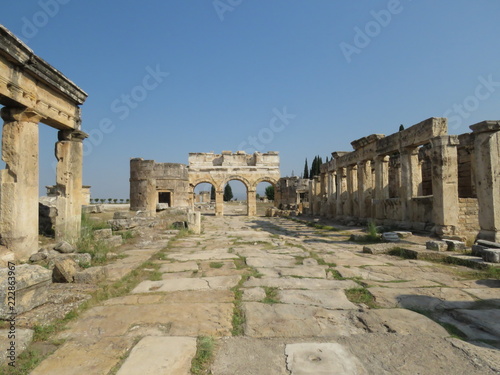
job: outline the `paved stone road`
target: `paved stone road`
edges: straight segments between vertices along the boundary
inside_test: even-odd
[[[128,295],[110,300],[87,311],[58,336],[67,340],[55,353],[40,364],[32,375],[107,374],[120,362],[119,375],[138,374],[188,374],[192,359],[196,352],[196,338],[200,336],[218,337],[218,347],[212,369],[214,375],[393,374],[500,374],[500,336],[500,281],[467,279],[469,269],[415,260],[406,260],[384,255],[362,254],[360,245],[346,243],[344,233],[313,229],[285,218],[206,217],[203,222],[204,234],[177,240],[167,253],[167,260],[155,261],[161,264],[162,281],[143,281]],[[361,303],[350,302],[346,295],[361,287],[362,282],[375,297],[379,308],[371,308]],[[413,310],[428,311],[436,319],[459,327],[472,342],[466,342],[453,337],[440,325]],[[246,319],[233,327],[234,304]]]

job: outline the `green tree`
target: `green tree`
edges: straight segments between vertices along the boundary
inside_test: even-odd
[[[130,203],[130,199],[127,198],[126,201],[127,204]]]
[[[273,185],[269,185],[271,186],[266,187],[265,192],[265,196],[266,194],[267,199],[273,201],[274,199],[274,194],[275,190]]]
[[[309,177],[309,172],[307,158],[305,160],[305,164],[304,168],[303,177],[304,179],[308,179]]]
[[[214,186],[212,184],[211,186],[211,190],[210,199],[213,201],[215,201],[216,197],[216,191]]]
[[[120,203],[123,204],[124,200],[125,199],[120,199]]]
[[[223,197],[224,202],[226,202],[230,201],[233,197],[233,195],[231,187],[229,183],[225,185]]]
[[[118,200],[119,199],[113,199],[113,203],[116,204],[117,204]]]
[[[101,204],[105,203],[106,200],[104,199],[100,199],[98,200],[102,203]]]

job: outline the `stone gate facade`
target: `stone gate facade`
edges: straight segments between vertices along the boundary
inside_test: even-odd
[[[88,95],[58,71],[43,60],[4,27],[0,24],[0,105],[4,106],[1,111],[1,116],[4,122],[2,137],[2,159],[6,164],[6,169],[0,171],[0,241],[9,251],[13,252],[16,259],[25,260],[33,253],[38,252],[38,198],[39,194],[38,147],[38,128],[40,122],[59,130],[55,151],[57,161],[56,182],[58,214],[55,229],[56,239],[76,239],[80,234],[81,212],[83,140],[87,135],[81,131],[81,106]]]
[[[164,203],[172,207],[193,207],[195,201],[194,192],[195,187],[201,183],[209,183],[213,185],[216,191],[215,212],[217,216],[223,216],[223,195],[225,184],[232,180],[242,181],[247,190],[247,212],[249,216],[256,216],[256,189],[258,184],[262,182],[268,182],[275,185],[280,178],[279,163],[279,156],[277,152],[247,154],[241,150],[235,153],[224,151],[220,154],[208,153],[189,153],[189,165],[169,163],[157,163],[152,160],[144,160],[140,158],[131,159],[130,166],[131,175],[130,180],[130,194],[131,210],[137,210],[155,212],[159,204]]]
[[[373,134],[351,142],[354,152],[332,152],[333,159],[321,166],[321,174],[308,181],[309,187],[305,201],[306,211],[312,215],[325,216],[350,221],[366,222],[370,220],[407,229],[430,230],[440,236],[476,236],[481,239],[500,241],[500,121],[486,121],[470,126],[472,132],[460,135],[447,135],[447,118],[431,118],[409,128],[388,136]],[[283,196],[278,188],[277,197]]]

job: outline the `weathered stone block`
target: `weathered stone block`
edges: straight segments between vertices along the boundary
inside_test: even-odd
[[[113,219],[130,219],[134,217],[135,216],[135,212],[127,211],[118,211],[120,212],[115,212],[113,216]]]
[[[451,240],[445,240],[448,246],[448,250],[451,251],[465,251],[466,249],[467,248],[465,243],[461,241]]]
[[[500,249],[484,249],[482,252],[482,257],[485,262],[498,263],[500,263]]]
[[[84,205],[86,206],[82,206],[82,213],[87,213],[85,214],[92,213],[102,213],[103,209],[103,206],[101,205]]]
[[[426,243],[426,249],[431,250],[442,251],[446,251],[448,247],[447,243],[443,241],[429,241],[427,242]]]
[[[109,238],[114,234],[112,234],[112,230],[111,228],[107,228],[105,229],[95,230],[93,233],[95,241],[96,240],[100,240],[104,239]]]
[[[62,241],[55,245],[53,249],[61,253],[72,253],[76,250],[72,245],[65,241]]]
[[[92,260],[91,255],[87,253],[73,253],[71,254],[61,254],[60,253],[58,257],[49,258],[48,267],[49,269],[53,269],[56,261],[59,260],[67,259],[71,259],[76,262],[79,266],[83,266],[90,265]]]
[[[488,248],[500,248],[500,243],[489,241],[479,239],[476,241],[478,245],[481,245]]]
[[[106,267],[96,266],[98,267],[93,267],[77,272],[74,276],[74,282],[76,283],[91,284],[95,284],[106,279],[108,275],[108,271]]]
[[[393,233],[395,233],[401,238],[407,238],[412,236],[412,232],[408,231],[396,231]]]
[[[30,329],[20,328],[16,327],[15,336],[15,351],[16,357],[20,355],[28,346],[32,342],[34,331]],[[8,338],[10,329],[0,329],[0,347],[2,348],[9,349],[11,345],[9,342],[13,340]],[[0,367],[12,361],[11,359],[7,358],[9,353],[8,350],[2,350],[0,353]]]
[[[111,247],[116,247],[121,246],[123,242],[123,238],[119,235],[115,235],[117,236],[111,236],[113,237],[103,239],[104,243]]]
[[[74,276],[79,270],[77,263],[71,259],[68,258],[64,259],[57,259],[54,264],[54,270],[53,268],[52,278],[54,282],[65,283],[70,283],[74,281]]]
[[[386,241],[387,242],[399,242],[400,240],[400,238],[398,234],[394,232],[386,232],[382,234],[382,240]]]
[[[46,302],[48,295],[48,288],[52,281],[52,272],[40,266],[23,264],[15,267],[15,308],[15,312],[19,314],[31,310],[36,307],[41,305]],[[8,302],[8,286],[9,268],[0,269],[0,319],[8,319],[11,311]]]
[[[363,248],[363,253],[376,254],[382,254],[386,253],[395,247],[394,245],[385,243],[383,243],[379,244],[365,245]]]
[[[477,244],[472,246],[472,255],[475,256],[482,257],[482,254],[483,250],[487,249],[487,247],[481,245],[477,245]]]
[[[30,256],[29,261],[32,262],[36,262],[41,261],[47,259],[48,256],[46,252],[39,252]]]

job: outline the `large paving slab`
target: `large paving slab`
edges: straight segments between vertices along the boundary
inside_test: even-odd
[[[198,250],[197,252],[189,253],[179,252],[175,252],[167,253],[167,258],[179,261],[202,260],[213,260],[236,259],[240,258],[236,254],[229,253],[226,251],[202,251]]]
[[[341,289],[360,288],[359,284],[351,280],[330,280],[298,278],[291,278],[287,277],[277,278],[256,278],[252,277],[244,283],[244,287],[260,287],[264,286],[269,287],[274,287],[284,289],[314,289],[318,290],[325,289]]]
[[[119,362],[121,357],[132,347],[134,338],[130,337],[103,337],[99,340],[90,344],[79,341],[70,341],[64,344],[30,373],[30,375],[76,375],[107,374]]]
[[[191,361],[196,353],[196,339],[188,337],[177,337],[147,336],[140,340],[131,351],[129,356],[116,375],[190,375]]]
[[[352,309],[357,309],[357,306],[348,300],[343,290],[337,289],[332,289],[330,290],[280,290],[278,293],[278,297],[281,303],[300,305],[317,306],[329,309],[347,310]]]
[[[272,255],[274,256],[258,257],[248,257],[246,260],[247,265],[252,267],[259,268],[263,268],[286,267],[292,267],[296,266],[296,259],[290,256],[284,255]]]
[[[286,345],[285,352],[288,370],[294,375],[330,375],[334,374],[351,375],[368,375],[370,374],[356,357],[346,348],[342,345],[337,343],[298,343]]]
[[[222,339],[213,364],[211,370],[214,375],[289,375],[286,366],[284,352],[285,344],[276,340],[264,339],[258,339],[247,337],[227,337]]]
[[[229,289],[233,287],[240,281],[240,275],[234,275],[232,276],[221,276],[198,278],[178,278],[155,281],[146,280],[142,282],[133,289],[131,293],[135,294],[140,293],[165,292],[185,291],[194,290],[221,289]]]
[[[475,299],[467,293],[458,289],[452,288],[399,288],[377,287],[373,287],[368,290],[373,294],[378,305],[385,307],[401,307],[426,311],[459,308],[467,308],[473,304]]]
[[[275,268],[279,275],[288,276],[295,276],[307,278],[326,278],[326,270],[329,266],[308,266],[301,265],[291,268]]]
[[[160,267],[159,271],[162,272],[173,273],[187,271],[198,271],[198,265],[197,263],[192,261],[187,261],[189,262],[172,263],[162,264]]]
[[[251,302],[247,302],[243,304],[246,319],[245,328],[245,335],[256,338],[271,337],[326,337],[344,335],[359,334],[365,332],[364,327],[360,324],[352,313],[340,310],[329,310],[319,307],[284,304],[268,304]]]

